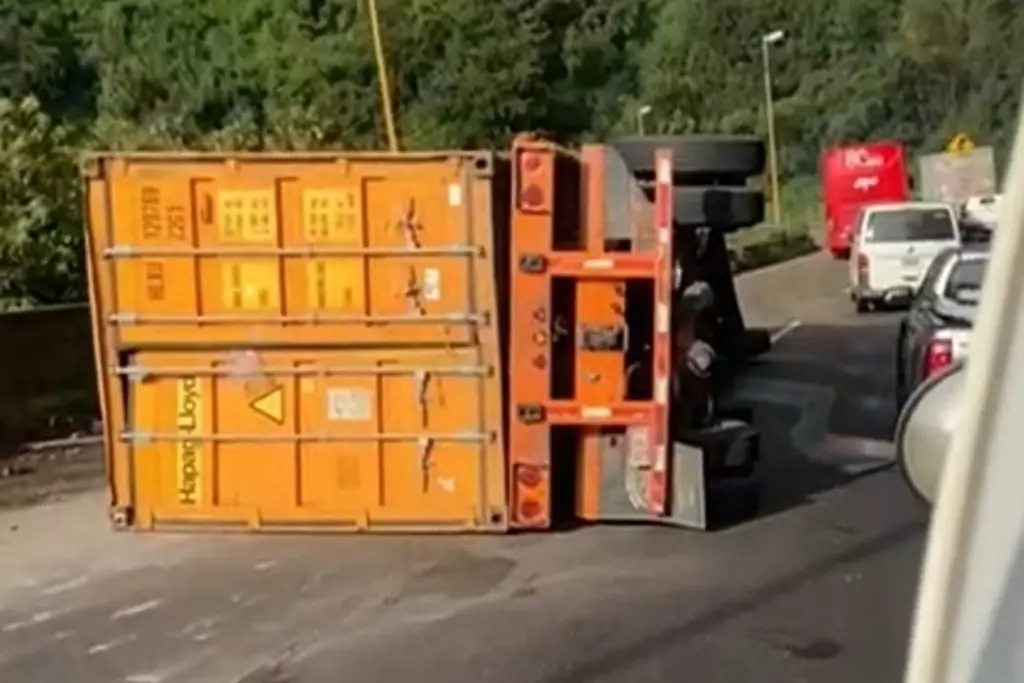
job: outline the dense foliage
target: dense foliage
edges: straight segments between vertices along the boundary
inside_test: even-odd
[[[976,139],[1005,149],[1024,72],[1024,6],[1013,0],[378,0],[404,147],[502,146],[516,130],[544,130],[572,141],[634,129],[639,105],[650,104],[647,131],[763,131],[760,35],[778,28],[788,37],[772,49],[783,171],[789,179],[813,173],[821,147],[842,140],[896,137],[919,151],[937,148],[954,130],[968,130]],[[363,0],[0,0],[0,301],[34,303],[64,300],[81,295],[79,196],[73,158],[83,148],[368,148],[382,145],[383,129],[372,49]]]

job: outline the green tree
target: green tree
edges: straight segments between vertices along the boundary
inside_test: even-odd
[[[0,304],[8,308],[81,299],[84,295],[82,263],[81,216],[81,198],[74,156],[73,139],[65,127],[52,121],[33,96],[20,100],[0,99],[0,204]]]
[[[814,187],[818,155],[824,147],[846,141],[895,138],[915,153],[937,151],[953,132],[964,130],[1002,156],[1014,128],[1024,68],[1024,7],[1016,0],[830,0],[732,0],[378,0],[401,141],[406,148],[504,147],[517,131],[545,131],[569,143],[634,131],[638,106],[650,105],[647,130],[671,133],[766,133],[759,39],[768,30],[783,29],[788,37],[772,48],[776,119],[784,177],[803,188]],[[366,149],[383,147],[384,131],[375,63],[363,0],[0,0],[0,98],[4,98],[0,211],[0,296],[23,302],[53,301],[82,294],[77,252],[81,226],[74,156],[82,149]]]

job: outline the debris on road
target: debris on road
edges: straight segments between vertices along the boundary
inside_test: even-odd
[[[102,487],[105,481],[103,453],[97,438],[83,436],[31,446],[7,458],[0,458],[0,509],[52,502],[82,492]]]

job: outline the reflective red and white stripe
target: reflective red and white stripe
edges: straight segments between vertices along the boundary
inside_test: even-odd
[[[673,216],[673,156],[670,150],[660,149],[655,154],[655,189],[654,206],[658,269],[654,282],[655,304],[653,347],[653,380],[655,408],[651,427],[650,476],[647,488],[647,503],[650,511],[659,514],[667,514],[668,400],[670,382],[671,316],[671,300],[673,272],[672,234]]]

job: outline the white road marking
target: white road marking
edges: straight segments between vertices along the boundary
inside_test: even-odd
[[[45,611],[34,614],[31,618],[26,620],[17,622],[12,622],[4,625],[3,632],[12,632],[50,621],[54,615],[51,611]]]
[[[88,582],[88,577],[81,576],[76,578],[49,586],[40,591],[40,596],[51,596],[66,592],[82,586]]]
[[[268,596],[261,594],[247,596],[240,594],[233,594],[230,598],[230,602],[234,605],[238,605],[245,608],[251,607],[266,600]]]
[[[798,328],[803,324],[801,320],[797,319],[793,319],[782,328],[773,333],[770,338],[772,344],[776,344],[784,337]]]
[[[160,683],[163,679],[158,675],[150,673],[145,673],[143,674],[132,674],[127,676],[123,679],[125,683]]]
[[[117,611],[112,614],[110,620],[118,620],[124,618],[132,617],[152,610],[158,607],[162,602],[157,599],[154,599],[135,604]]]
[[[133,642],[137,637],[133,634],[117,638],[91,646],[87,650],[87,655],[94,655],[103,653],[120,646]]]
[[[257,562],[252,568],[256,571],[264,571],[273,567],[276,566],[277,562],[270,560]]]
[[[194,634],[198,632],[208,631],[224,620],[220,617],[208,617],[190,623],[181,630],[181,634],[186,636]]]

